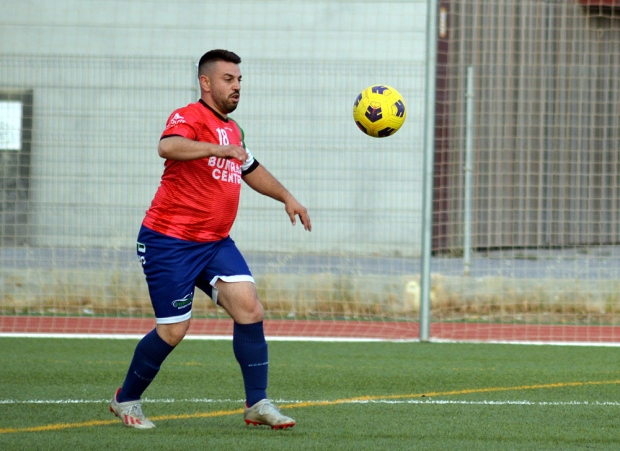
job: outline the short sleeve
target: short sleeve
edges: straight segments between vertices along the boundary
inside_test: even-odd
[[[197,138],[197,134],[192,117],[191,112],[185,108],[177,109],[171,114],[166,123],[166,126],[162,134],[161,138],[169,136],[181,136],[188,139],[194,140]]]

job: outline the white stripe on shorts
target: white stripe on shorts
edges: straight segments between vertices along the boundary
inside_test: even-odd
[[[220,279],[226,282],[240,282],[247,281],[255,283],[254,278],[249,275],[237,275],[233,276],[216,276],[209,282],[212,287],[212,295],[211,297],[214,303],[217,305],[218,290],[215,286],[216,282]]]
[[[173,324],[182,322],[187,320],[191,318],[192,314],[191,308],[189,311],[182,315],[178,316],[162,318],[156,318],[156,323],[159,324]]]

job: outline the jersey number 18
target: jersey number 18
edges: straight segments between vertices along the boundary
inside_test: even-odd
[[[225,130],[220,128],[217,128],[217,132],[219,136],[219,139],[220,145],[229,145],[229,140],[227,134]]]

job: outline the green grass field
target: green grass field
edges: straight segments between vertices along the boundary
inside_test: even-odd
[[[274,431],[266,427],[246,427],[241,415],[242,382],[230,341],[185,341],[173,352],[145,396],[144,411],[158,426],[148,432],[125,428],[108,410],[108,401],[123,379],[137,341],[133,340],[0,338],[0,450],[233,450],[525,450],[616,450],[620,448],[619,349],[594,347],[463,344],[270,342],[270,396],[298,423],[294,429]]]

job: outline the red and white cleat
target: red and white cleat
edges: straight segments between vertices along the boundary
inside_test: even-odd
[[[110,411],[120,418],[125,426],[140,429],[150,429],[155,427],[154,423],[147,419],[146,418],[142,411],[141,405],[141,401],[139,400],[120,403],[117,400],[117,396],[121,389],[119,388],[112,399],[110,405]]]
[[[251,424],[255,426],[260,425],[267,425],[274,429],[282,429],[294,427],[296,423],[295,420],[280,413],[279,408],[274,405],[268,399],[264,399],[250,407],[246,407],[244,413],[244,418],[247,425]]]

